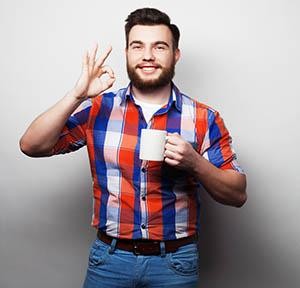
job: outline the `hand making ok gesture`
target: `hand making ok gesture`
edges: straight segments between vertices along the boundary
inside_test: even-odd
[[[99,49],[97,43],[90,52],[86,52],[83,57],[82,72],[79,79],[75,85],[74,90],[76,91],[77,99],[83,100],[94,97],[100,94],[112,86],[115,81],[114,71],[108,66],[103,64],[109,55],[113,47],[109,47],[103,54],[103,55],[96,59],[97,50]],[[105,80],[100,77],[107,73],[109,78]]]

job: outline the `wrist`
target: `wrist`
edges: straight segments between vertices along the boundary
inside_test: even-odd
[[[83,94],[78,92],[74,87],[73,89],[68,92],[66,96],[67,97],[69,98],[76,103],[80,104],[88,98],[88,97]]]
[[[202,175],[206,173],[206,165],[205,165],[207,161],[205,158],[196,151],[194,150],[195,154],[194,152],[195,156],[193,157],[193,161],[191,169],[193,173],[193,175],[197,175],[197,177],[203,177]]]

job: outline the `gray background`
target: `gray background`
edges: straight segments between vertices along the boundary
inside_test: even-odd
[[[236,288],[257,287],[290,288],[299,287],[300,277],[299,202],[300,198],[299,163],[299,130],[296,125],[299,120],[299,96],[300,38],[299,1],[286,0],[168,1],[79,1],[1,0],[0,5],[0,26],[1,44],[0,63],[1,95],[0,228],[0,288],[27,288],[80,287],[85,274],[89,246],[95,235],[90,225],[92,210],[91,180],[85,147],[76,153],[44,159],[31,159],[20,153],[18,146],[18,140],[33,118],[56,102],[75,84],[81,70],[81,57],[85,48],[90,48],[96,40],[102,48],[111,43],[114,49],[108,61],[118,77],[114,89],[127,85],[124,52],[124,21],[129,12],[139,7],[152,6],[165,10],[182,31],[181,43],[182,57],[177,66],[175,81],[182,91],[220,111],[232,135],[239,160],[248,176],[248,201],[242,209],[227,207],[214,202],[209,196],[203,194],[201,253],[201,287],[225,287]]]

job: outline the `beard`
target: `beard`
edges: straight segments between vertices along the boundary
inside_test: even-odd
[[[136,71],[136,69],[140,69],[138,64],[134,67],[133,67],[128,64],[128,59],[127,62],[127,73],[129,78],[132,83],[132,85],[141,91],[148,92],[165,86],[169,84],[172,80],[175,74],[175,63],[176,65],[175,58],[174,58],[170,66],[168,67],[163,67],[159,65],[158,66],[162,71],[158,78],[148,80],[144,80],[140,77]]]

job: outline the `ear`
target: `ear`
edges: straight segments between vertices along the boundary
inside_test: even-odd
[[[175,54],[175,58],[176,64],[179,59],[180,59],[181,55],[181,51],[177,48],[176,47]]]

